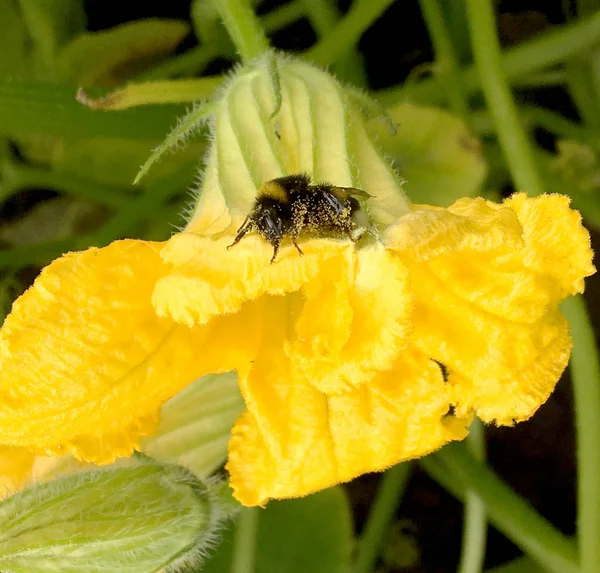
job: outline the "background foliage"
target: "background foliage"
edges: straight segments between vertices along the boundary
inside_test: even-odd
[[[199,133],[176,153],[164,157],[137,186],[131,184],[140,166],[190,106],[184,102],[210,99],[225,73],[264,28],[273,45],[331,69],[343,82],[358,87],[385,106],[398,129],[392,134],[385,123],[373,117],[368,126],[406,181],[405,188],[412,201],[447,205],[460,196],[479,194],[496,200],[520,188],[534,194],[548,191],[568,194],[594,234],[600,226],[600,0],[533,1],[443,0],[398,1],[384,0],[301,0],[252,2],[260,27],[238,16],[249,6],[240,0],[173,0],[154,6],[91,0],[0,0],[0,312],[8,313],[12,300],[30,284],[40,267],[65,251],[103,245],[126,235],[160,241],[183,223],[182,215],[206,148],[205,134]],[[513,430],[475,429],[468,448],[454,444],[416,464],[407,464],[301,500],[270,503],[267,510],[242,512],[236,529],[230,531],[202,570],[212,572],[391,572],[431,573],[492,571],[496,573],[595,573],[600,559],[600,383],[594,337],[581,299],[565,305],[576,343],[572,364],[573,388],[567,378],[533,420]],[[74,95],[81,86],[89,97],[100,97],[129,84],[99,110],[81,104]],[[595,308],[599,291],[594,279],[587,290]],[[481,462],[486,441],[489,463]]]

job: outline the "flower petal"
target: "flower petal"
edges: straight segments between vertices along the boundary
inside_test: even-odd
[[[227,247],[234,239],[230,236],[214,239],[189,233],[183,233],[170,238],[162,254],[164,262],[169,266],[170,273],[157,282],[152,301],[159,317],[169,317],[176,322],[190,326],[197,324],[205,324],[215,316],[237,312],[246,301],[254,300],[263,295],[281,295],[298,290],[312,278],[318,274],[326,261],[354,248],[350,241],[318,240],[305,241],[302,246],[303,257],[291,246],[283,246],[274,264],[269,263],[274,252],[270,245],[257,236],[249,236],[229,251]]]
[[[596,270],[592,263],[593,253],[591,249],[589,232],[583,227],[580,213],[569,207],[570,199],[565,196],[554,194],[528,198],[523,192],[513,196],[505,202],[517,215],[522,226],[525,245],[523,256],[525,265],[537,273],[549,277],[560,289],[560,298],[577,293],[582,293],[584,289],[584,277],[591,276]]]
[[[23,448],[19,448],[4,446],[0,446],[0,499],[8,495],[10,495],[23,488],[31,476],[32,469],[35,458],[34,454]]]
[[[443,288],[451,291],[458,297],[467,300],[481,310],[511,321],[532,323],[543,318],[549,309],[558,304],[567,294],[571,294],[583,286],[583,277],[593,273],[588,233],[583,227],[578,213],[568,209],[568,199],[555,195],[529,199],[523,195],[505,201],[504,206],[478,199],[461,199],[447,210],[426,208],[400,219],[388,231],[386,239],[392,249],[411,264],[426,264]],[[556,241],[563,241],[568,247],[553,248]],[[559,277],[565,270],[564,287]],[[547,228],[552,228],[552,238],[548,237]]]
[[[441,255],[460,250],[486,251],[497,250],[508,252],[522,245],[522,229],[517,216],[511,209],[479,198],[465,198],[456,202],[447,209],[424,206],[420,206],[412,213],[400,218],[385,231],[384,242],[387,247],[413,260],[420,261],[430,260]]]
[[[502,425],[509,425],[528,419],[548,398],[568,363],[572,344],[567,322],[557,312],[554,317],[557,323],[552,334],[547,333],[547,339],[542,342],[543,346],[530,354],[530,361],[519,369],[515,369],[508,375],[490,372],[480,372],[476,377],[468,378],[449,372],[449,382],[455,391],[456,415],[464,416],[473,411],[486,423],[495,422]]]
[[[407,271],[398,259],[392,258],[380,244],[350,253],[354,256],[331,258],[318,275],[303,287],[300,307],[293,319],[295,323],[295,339],[285,348],[294,368],[324,393],[337,393],[349,390],[353,386],[366,383],[379,371],[390,369],[401,349],[406,346],[411,329],[412,300],[409,292]]]
[[[2,330],[0,341],[0,443],[27,448],[39,454],[58,455],[72,452],[77,458],[105,464],[138,448],[140,437],[154,432],[160,407],[169,398],[196,378],[207,373],[229,370],[251,359],[253,339],[247,332],[257,323],[255,312],[250,308],[237,315],[216,321],[207,328],[188,329],[156,317],[150,300],[155,281],[167,271],[160,258],[161,244],[136,241],[119,241],[105,248],[67,254],[44,269],[33,286],[16,302]],[[223,340],[232,340],[232,346],[223,344]]]
[[[461,381],[468,380],[468,384],[457,382],[457,403],[465,405],[462,412],[470,405],[485,422],[496,420],[500,424],[508,424],[529,418],[549,395],[567,363],[571,344],[566,321],[558,311],[548,312],[536,322],[516,322],[480,308],[469,300],[461,297],[425,265],[409,265],[416,295],[414,340],[417,347],[423,352],[442,363],[448,368],[451,381],[456,374]]]
[[[472,408],[484,421],[508,424],[529,418],[547,398],[567,364],[571,345],[566,321],[558,311],[558,305],[565,296],[582,290],[584,277],[594,272],[588,233],[582,226],[580,214],[568,208],[568,199],[554,195],[529,199],[523,195],[517,195],[500,205],[477,199],[461,199],[445,211],[424,209],[401,219],[389,230],[387,240],[408,267],[415,298],[415,345],[423,352],[442,363],[450,370],[450,382],[455,386],[457,411],[464,414]]]
[[[260,353],[249,374],[240,377],[240,385],[247,407],[234,426],[227,465],[235,497],[245,505],[263,505],[270,498],[298,497],[340,482],[347,481],[365,472],[382,470],[400,461],[429,453],[449,441],[465,437],[467,421],[447,416],[451,399],[451,387],[445,383],[439,366],[425,356],[407,350],[390,371],[380,374],[370,383],[340,394],[329,396],[319,391],[308,381],[298,376],[279,349],[289,327],[283,319],[287,302],[274,299],[270,306],[271,314],[267,322]]]

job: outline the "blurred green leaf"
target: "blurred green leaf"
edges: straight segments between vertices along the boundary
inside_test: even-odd
[[[20,0],[19,5],[30,36],[36,58],[40,65],[37,76],[46,79],[56,79],[56,56],[59,49],[75,35],[83,31],[86,25],[86,18],[82,0]]]
[[[568,140],[558,140],[557,145],[557,155],[551,155],[540,150],[536,155],[536,159],[540,166],[540,171],[547,189],[552,192],[565,194],[571,197],[574,206],[596,229],[600,229],[600,167],[597,154],[593,149],[579,142]]]
[[[98,138],[85,139],[71,138],[65,140],[53,164],[53,169],[58,172],[76,176],[82,179],[117,187],[128,187],[132,185],[140,165],[147,159],[154,147],[158,144],[158,140],[131,140],[120,138]],[[145,183],[173,175],[191,162],[200,166],[205,150],[204,141],[189,144],[164,158],[151,173]]]
[[[26,76],[30,63],[27,45],[28,40],[27,32],[16,3],[14,0],[0,0],[0,54],[10,54],[10,57],[4,57],[0,58],[0,77],[10,77],[14,78]]]
[[[89,86],[93,85],[110,87],[119,83],[147,68],[153,61],[171,52],[189,32],[189,26],[184,21],[161,19],[149,19],[130,22],[101,32],[87,32],[80,35],[67,45],[60,55],[59,62],[60,77],[65,80],[73,80],[80,85]]]
[[[401,177],[405,179],[404,190],[412,202],[447,206],[460,197],[477,195],[486,176],[486,164],[481,152],[479,141],[470,134],[463,122],[454,116],[440,109],[402,103],[388,110],[389,115],[397,127],[396,132],[392,135],[386,122],[381,119],[373,120],[369,124],[383,150],[393,159]]]
[[[0,225],[0,239],[11,245],[20,246],[36,244],[51,240],[61,240],[88,230],[88,226],[92,221],[97,225],[102,210],[97,206],[82,200],[74,200],[70,198],[58,198],[40,203],[30,210],[21,219]]]
[[[269,502],[265,510],[260,512],[255,566],[254,573],[349,573],[352,547],[352,525],[348,502],[345,490],[341,487],[336,487],[299,499]],[[233,531],[227,531],[214,556],[205,562],[198,573],[223,573],[231,570],[231,562]]]
[[[600,167],[596,152],[590,147],[577,141],[569,140],[559,140],[556,145],[557,149],[553,171],[567,183],[572,185],[582,192],[597,193],[600,191]]]
[[[61,136],[106,137],[122,137],[130,139],[153,139],[162,140],[176,123],[179,116],[183,115],[185,107],[181,105],[165,105],[114,111],[91,110],[75,100],[76,88],[68,85],[32,81],[20,82],[0,81],[0,134],[48,133]]]
[[[390,569],[397,570],[411,569],[419,565],[420,559],[420,553],[414,524],[408,520],[401,520],[396,522],[390,527],[381,557],[384,564]]]

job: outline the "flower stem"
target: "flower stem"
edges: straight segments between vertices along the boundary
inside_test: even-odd
[[[260,508],[243,508],[239,513],[234,540],[232,560],[231,573],[253,573],[255,566],[256,538],[257,538],[259,515]]]
[[[478,573],[482,572],[485,555],[487,526],[487,521],[484,503],[476,492],[468,489],[464,505],[464,520],[461,556],[458,573]],[[474,456],[479,460],[483,460],[485,456],[485,438],[483,425],[477,418],[471,426],[467,440],[467,444]]]
[[[447,95],[451,110],[463,120],[467,118],[468,104],[464,95],[458,72],[458,66],[454,46],[444,19],[444,15],[437,0],[420,0],[420,5],[435,51],[435,56],[440,78],[444,85],[444,90]]]
[[[81,179],[76,176],[18,163],[7,160],[0,167],[2,178],[0,185],[0,197],[2,201],[23,189],[38,187],[52,189],[74,196],[94,200],[109,207],[118,208],[126,204],[128,200],[127,193],[131,193],[129,189],[117,189],[96,183],[92,180]]]
[[[516,84],[531,85],[529,79],[534,73],[572,58],[574,54],[588,50],[600,41],[600,10],[592,16],[561,27],[554,27],[552,30],[504,51],[501,55],[502,69],[507,79]],[[443,96],[440,78],[434,76],[415,85],[392,88],[380,91],[377,96],[383,104],[393,103],[409,94],[414,100],[431,102],[440,101]],[[476,91],[480,84],[480,79],[474,66],[468,66],[460,75],[464,89],[468,92]]]
[[[577,438],[578,474],[578,534],[580,549],[580,565],[582,573],[591,573],[597,571],[600,563],[600,370],[598,350],[593,329],[582,296],[568,298],[560,307],[569,321],[574,343],[570,366],[574,389],[576,434]]]
[[[472,456],[463,444],[455,443],[447,446],[432,456],[442,462],[453,476],[450,485],[454,487],[453,481],[458,480],[464,488],[469,488],[476,492],[484,503],[490,520],[493,524],[524,551],[551,573],[579,573],[577,549],[573,541],[564,536],[542,517],[534,511],[530,505],[497,477],[495,473]]]
[[[251,6],[249,0],[215,0],[215,5],[225,26],[243,61],[245,62],[259,56],[269,49],[269,43],[265,35],[260,23]]]
[[[357,551],[356,562],[353,569],[353,573],[371,573],[384,541],[384,536],[396,511],[399,500],[403,493],[411,470],[411,464],[408,462],[397,465],[386,471],[381,480],[377,495],[364,530],[357,544]]]
[[[521,123],[513,98],[502,70],[501,50],[496,31],[494,12],[491,0],[466,0],[474,58],[487,104],[495,124],[499,141],[517,189],[524,190],[535,196],[544,192],[543,184],[535,166],[531,145]]]
[[[366,29],[370,27],[373,22],[378,19],[394,0],[355,0],[345,17],[339,23],[336,28],[324,37],[305,54],[306,58],[322,66],[327,66],[337,61],[352,46],[356,44]]]
[[[304,5],[302,0],[292,0],[286,4],[279,6],[261,17],[260,20],[263,26],[266,31],[275,31],[300,19],[305,15]]]
[[[306,14],[319,39],[325,37],[336,29],[340,16],[337,9],[330,0],[302,0]],[[367,85],[366,75],[363,63],[357,50],[351,44],[347,50],[333,66],[337,76],[344,80],[350,81],[355,85],[363,87]]]

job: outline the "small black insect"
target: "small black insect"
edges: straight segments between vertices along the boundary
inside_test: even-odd
[[[356,241],[356,233],[361,230],[361,225],[355,220],[360,212],[359,198],[364,200],[372,196],[364,191],[356,188],[334,186],[326,183],[312,184],[309,176],[305,174],[296,174],[270,180],[262,185],[250,213],[238,230],[235,239],[228,249],[234,246],[248,233],[256,232],[273,246],[274,250],[271,263],[275,261],[282,238],[289,237],[300,254],[304,254],[296,241],[302,236],[323,237],[348,237]]]

